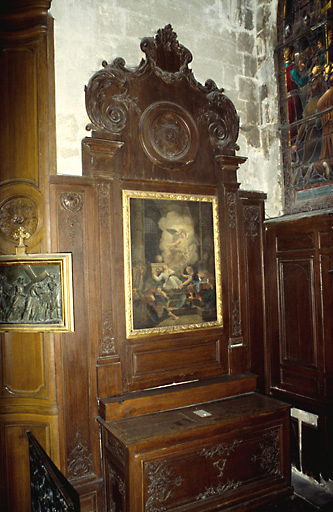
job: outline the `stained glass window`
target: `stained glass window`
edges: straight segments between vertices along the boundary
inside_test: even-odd
[[[280,0],[278,16],[278,45],[276,51],[278,62],[278,76],[280,96],[282,141],[285,193],[285,212],[292,213],[333,207],[333,134],[332,130],[333,112],[333,11],[330,0]]]

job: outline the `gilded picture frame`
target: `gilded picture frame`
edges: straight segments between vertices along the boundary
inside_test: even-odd
[[[13,331],[36,332],[74,332],[72,277],[72,253],[57,253],[55,254],[21,254],[0,256],[0,332]]]
[[[222,327],[221,261],[218,210],[218,202],[215,196],[194,195],[123,190],[123,221],[124,237],[126,334],[128,338],[186,331],[218,327]]]

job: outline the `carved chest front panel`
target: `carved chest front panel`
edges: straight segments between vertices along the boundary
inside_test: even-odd
[[[158,512],[176,510],[192,510],[203,511],[214,510],[218,507],[242,507],[246,503],[263,503],[271,493],[288,489],[289,471],[284,454],[288,452],[288,406],[257,394],[251,393],[242,396],[151,414],[107,422],[102,422],[105,480],[108,484],[107,494],[108,510],[139,512]]]

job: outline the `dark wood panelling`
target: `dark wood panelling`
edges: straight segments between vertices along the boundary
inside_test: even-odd
[[[0,63],[2,71],[0,85],[0,214],[1,218],[0,235],[1,254],[14,254],[17,243],[14,236],[20,226],[32,235],[27,242],[27,253],[47,252],[49,248],[48,228],[49,224],[49,203],[48,174],[55,172],[54,81],[53,44],[53,19],[47,15],[51,0],[39,0],[11,1],[5,0],[0,3]],[[0,456],[0,502],[5,512],[30,511],[29,470],[29,453],[25,430],[31,430],[56,464],[60,464],[58,417],[55,376],[53,335],[49,334],[26,333],[1,333],[0,347],[1,361],[0,375],[1,387],[0,410],[1,445]]]
[[[57,388],[59,395],[59,413],[62,433],[61,446],[63,462],[63,472],[79,492],[83,510],[99,510],[101,505],[101,470],[100,466],[98,428],[94,419],[97,414],[97,399],[96,362],[98,355],[98,347],[101,337],[101,324],[95,321],[99,314],[99,295],[98,252],[98,232],[94,228],[97,224],[96,219],[97,215],[94,186],[85,178],[76,179],[61,177],[53,177],[51,185],[51,207],[54,214],[52,226],[52,240],[53,250],[61,252],[71,252],[73,260],[73,298],[75,313],[75,333],[59,335],[56,341]],[[89,508],[91,503],[96,503],[96,509]],[[74,416],[71,411],[76,411]]]
[[[185,376],[190,374],[196,377],[200,376],[202,365],[206,368],[205,372],[210,371],[211,375],[225,373],[226,369],[220,360],[220,343],[219,338],[207,336],[206,339],[200,339],[196,344],[194,340],[188,340],[187,344],[179,340],[172,343],[168,342],[164,343],[158,342],[154,344],[153,350],[146,346],[134,345],[129,348],[129,352],[133,367],[133,379],[137,378],[141,376],[148,375],[153,380],[156,373],[167,372],[175,377],[183,374]]]
[[[266,353],[265,348],[266,343],[265,320],[265,288],[263,267],[264,249],[264,230],[263,226],[264,216],[264,202],[266,195],[253,192],[249,192],[241,191],[240,196],[241,200],[242,236],[244,247],[244,253],[245,281],[247,304],[247,315],[246,336],[248,347],[249,366],[250,370],[258,376],[258,390],[264,393],[265,387],[265,369],[266,361],[265,357]]]
[[[285,260],[279,257],[278,270],[278,285],[280,293],[280,301],[279,305],[281,313],[280,322],[280,343],[281,361],[283,364],[294,363],[299,363],[303,366],[317,367],[317,351],[318,341],[314,321],[316,315],[314,290],[312,285],[314,278],[313,262],[312,258],[308,259],[301,259]],[[309,339],[310,343],[306,345],[303,344],[303,340],[308,333],[310,333]]]
[[[110,389],[114,395],[120,395],[122,392],[122,380],[121,365],[120,361],[115,358],[103,358],[103,360],[99,357],[98,362],[96,367],[97,373],[97,389],[98,397],[102,398],[110,395]]]
[[[7,416],[2,422],[0,433],[0,444],[2,459],[1,470],[1,474],[9,476],[6,487],[4,490],[2,505],[4,511],[30,510],[30,483],[29,458],[25,455],[28,448],[28,439],[25,431],[29,430],[37,437],[47,452],[51,455],[58,465],[59,464],[56,441],[57,429],[57,417],[49,417],[45,414],[39,417],[33,414],[21,415],[20,420],[17,415]]]
[[[22,160],[26,164],[26,179],[38,184],[38,120],[36,116],[37,94],[37,62],[39,45],[33,42],[24,47],[7,47],[0,52],[0,65],[3,72],[2,91],[0,102],[1,117],[0,128],[3,135],[0,139],[0,151],[3,156],[1,165],[1,177],[5,181],[22,179]],[[25,123],[20,125],[19,132],[13,120],[18,114],[25,119]],[[26,94],[30,97],[30,103],[26,102]],[[25,144],[21,145],[24,139]]]
[[[266,223],[266,274],[267,290],[269,374],[268,385],[269,392],[278,397],[286,399],[296,407],[317,414],[319,427],[314,431],[308,428],[309,440],[313,434],[324,443],[317,445],[317,457],[312,457],[309,447],[311,443],[304,440],[305,467],[307,474],[311,473],[318,479],[320,473],[325,479],[332,470],[332,459],[330,455],[332,431],[328,432],[326,427],[332,428],[330,420],[333,403],[332,382],[332,333],[333,277],[329,271],[332,267],[333,241],[333,218],[330,212],[320,214],[279,220]],[[314,463],[311,469],[311,459]]]
[[[45,372],[45,365],[43,339],[41,334],[38,335],[30,333],[12,334],[5,335],[2,345],[1,361],[3,363],[1,375],[2,379],[1,388],[1,394],[8,397],[15,395],[16,397],[39,396],[45,398],[48,392],[48,376]],[[29,354],[29,363],[34,370],[33,372],[27,371],[27,367],[25,362],[20,356],[24,344]],[[15,367],[9,364],[5,364],[6,361],[16,361]]]

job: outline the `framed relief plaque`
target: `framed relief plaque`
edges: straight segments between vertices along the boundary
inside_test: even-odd
[[[216,196],[210,196],[134,191],[124,190],[123,198],[126,322],[127,337],[132,337],[222,326],[221,279],[218,210]]]
[[[22,254],[7,256],[0,256],[0,331],[64,331],[70,332],[74,331],[72,288],[72,257],[70,253],[58,253],[56,254]]]

